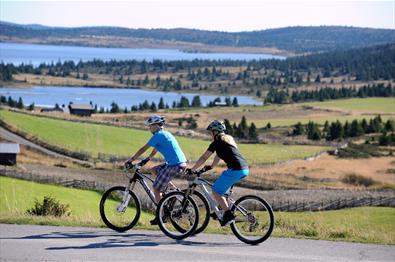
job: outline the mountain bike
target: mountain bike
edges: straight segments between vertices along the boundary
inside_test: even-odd
[[[103,221],[107,227],[119,232],[124,232],[134,227],[139,220],[141,213],[141,203],[139,198],[134,191],[136,181],[140,184],[148,195],[150,200],[156,205],[154,194],[148,184],[155,182],[146,174],[142,173],[141,168],[151,159],[147,158],[134,165],[125,165],[123,170],[129,179],[127,186],[117,186],[110,188],[104,192],[100,202],[100,214]],[[194,201],[202,210],[202,214],[205,214],[208,205],[204,195],[197,191],[195,191],[193,195]],[[195,232],[199,232],[204,231],[205,227],[198,226]],[[183,231],[184,230],[175,223],[172,219],[172,221],[179,230]],[[171,189],[170,186],[167,191],[168,193],[170,190],[181,191],[177,188]]]
[[[246,195],[241,197],[236,201],[231,197],[232,193],[233,187],[224,195],[227,201],[231,210],[235,216],[235,220],[231,222],[230,227],[235,236],[244,243],[255,245],[260,243],[269,238],[274,228],[274,216],[272,208],[263,198],[253,195]],[[161,214],[174,212],[171,208],[174,202],[179,203],[175,211],[175,215],[184,212],[188,213],[191,206],[190,202],[195,200],[191,196],[195,191],[198,186],[202,189],[203,193],[208,201],[211,209],[214,213],[207,212],[204,221],[208,221],[211,216],[216,219],[222,220],[223,212],[219,209],[215,200],[207,190],[206,186],[212,187],[212,183],[202,178],[201,175],[209,170],[207,167],[195,172],[195,178],[191,181],[187,190],[180,192],[179,191],[171,192],[161,199],[157,208],[157,214],[159,218],[159,227],[164,234],[172,238],[177,239],[185,238],[193,234],[192,230],[197,227],[194,219],[191,219],[189,224],[185,231],[179,230],[175,231],[171,224],[168,223],[168,216],[159,216]]]

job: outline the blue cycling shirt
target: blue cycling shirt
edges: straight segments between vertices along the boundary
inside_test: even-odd
[[[174,136],[170,133],[166,131],[162,130],[159,131],[154,133],[154,134],[148,142],[147,144],[153,147],[159,151],[163,156],[164,157],[166,162],[170,165],[175,165],[186,162],[186,158]]]

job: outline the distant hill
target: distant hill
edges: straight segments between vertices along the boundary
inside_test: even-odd
[[[16,37],[25,39],[34,38],[76,38],[90,36],[129,37],[134,38],[151,39],[159,41],[178,41],[190,43],[198,43],[209,45],[235,47],[258,47],[275,48],[295,53],[318,52],[338,50],[391,43],[395,43],[395,30],[387,29],[379,29],[333,26],[307,27],[290,27],[248,32],[238,32],[234,33],[180,28],[172,29],[131,29],[119,27],[82,27],[74,28],[50,27],[39,25],[21,25],[4,22],[0,22],[0,36],[5,37]]]

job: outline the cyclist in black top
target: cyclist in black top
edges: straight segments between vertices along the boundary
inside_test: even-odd
[[[206,152],[199,158],[195,164],[189,171],[191,173],[197,169],[206,162],[206,161],[215,151],[216,155],[210,167],[208,168],[212,168],[218,164],[221,159],[226,163],[228,169],[223,172],[214,183],[212,188],[213,194],[219,205],[224,212],[224,215],[220,225],[224,226],[229,224],[235,219],[234,214],[230,211],[226,200],[223,195],[229,190],[231,186],[247,176],[249,173],[248,165],[245,159],[241,154],[232,136],[225,134],[226,127],[223,123],[215,119],[207,128],[211,133],[213,141],[209,146]]]

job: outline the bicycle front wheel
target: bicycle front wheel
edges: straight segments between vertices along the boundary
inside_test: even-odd
[[[101,199],[100,204],[100,214],[103,221],[109,228],[119,232],[123,232],[128,230],[135,226],[139,219],[141,211],[140,201],[137,197],[132,191],[128,190],[124,187],[120,186],[116,186],[109,189],[104,193]]]
[[[230,225],[233,232],[238,239],[245,243],[255,245],[260,243],[266,240],[271,234],[273,230],[274,226],[274,215],[271,206],[263,199],[257,196],[251,195],[246,195],[237,200],[231,209],[235,215],[235,221]]]
[[[157,211],[156,215],[159,220],[159,226],[162,232],[169,237],[178,240],[183,239],[193,234],[198,226],[199,214],[198,208],[194,200],[189,196],[186,200],[184,193],[176,191],[165,195],[158,204]]]

